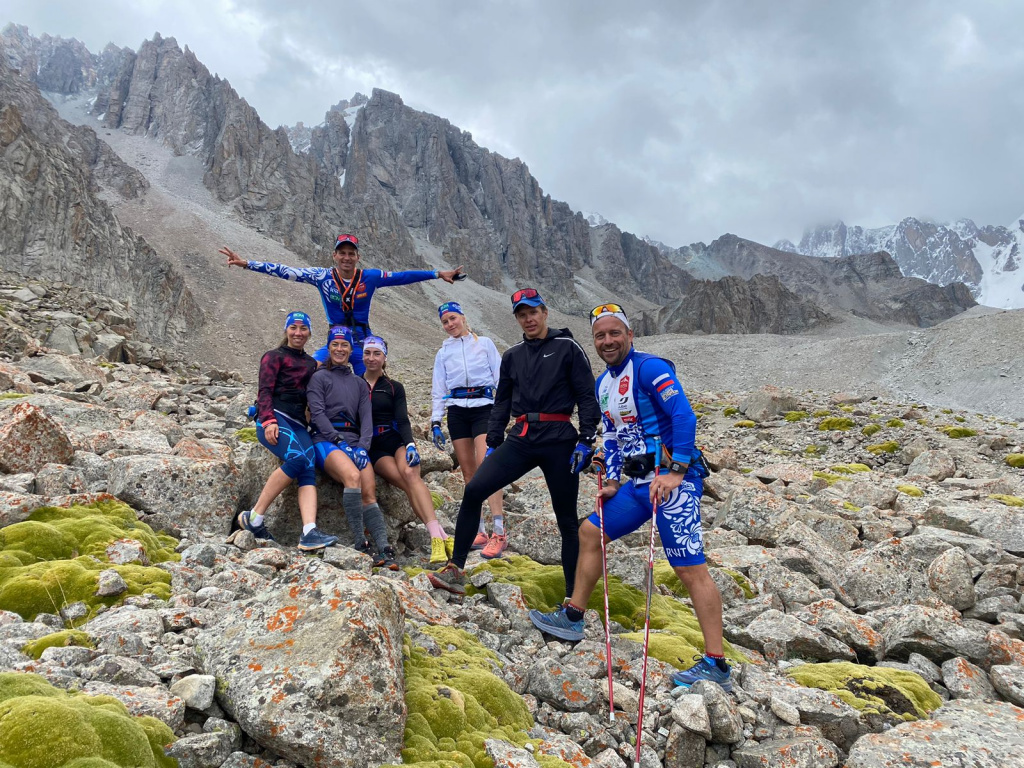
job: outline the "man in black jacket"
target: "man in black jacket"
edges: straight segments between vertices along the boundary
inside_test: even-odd
[[[498,384],[487,435],[488,455],[466,487],[456,526],[454,550],[451,560],[442,570],[427,575],[434,587],[458,594],[465,593],[463,569],[480,520],[481,506],[486,498],[538,466],[545,476],[562,541],[561,556],[567,596],[572,594],[579,547],[577,512],[579,473],[591,463],[596,432],[601,416],[595,393],[595,382],[589,358],[567,329],[553,330],[547,327],[548,310],[536,289],[521,289],[512,295],[513,312],[524,333],[523,341],[509,348],[502,357]],[[569,421],[574,407],[578,408],[580,428],[579,433]],[[504,433],[510,416],[516,421],[506,441]]]

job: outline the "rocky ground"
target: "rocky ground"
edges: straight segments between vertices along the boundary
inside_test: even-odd
[[[487,565],[471,559],[472,594],[461,601],[431,590],[423,572],[427,534],[392,488],[378,491],[404,570],[372,573],[369,559],[344,546],[312,558],[293,549],[299,526],[291,493],[272,507],[268,523],[281,544],[261,547],[248,533],[229,533],[230,518],[251,503],[275,462],[254,440],[243,415],[254,394],[237,374],[187,368],[165,354],[139,347],[116,306],[69,287],[8,282],[0,286],[5,357],[0,363],[0,637],[0,765],[60,765],[96,755],[115,765],[246,766],[363,766],[403,762],[434,766],[626,766],[635,750],[646,555],[643,533],[610,547],[615,719],[609,719],[602,621],[597,609],[588,613],[587,640],[574,646],[545,638],[528,623],[528,608],[550,608],[563,597],[556,530],[542,480],[529,476],[507,490],[510,557]],[[954,766],[966,752],[976,766],[1021,765],[1024,701],[1024,428],[990,415],[849,393],[761,388],[744,393],[690,387],[702,443],[714,467],[703,506],[707,554],[725,603],[725,629],[737,681],[731,696],[712,684],[674,691],[669,676],[699,651],[699,634],[685,596],[664,562],[658,562],[641,766]],[[462,482],[449,457],[422,439],[423,471],[447,530],[457,510]],[[348,539],[338,491],[326,483],[320,496],[320,525]],[[586,477],[580,515],[590,511],[596,481]],[[54,349],[73,340],[82,355]]]

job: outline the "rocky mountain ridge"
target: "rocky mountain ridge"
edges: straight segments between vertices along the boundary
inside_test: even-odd
[[[1024,219],[1019,219],[1009,226],[979,226],[970,219],[961,219],[952,224],[944,225],[908,217],[895,225],[868,229],[839,222],[806,230],[798,245],[785,240],[775,244],[777,249],[819,257],[834,258],[883,250],[891,254],[905,275],[920,278],[941,285],[959,282],[966,284],[980,303],[1001,308],[1024,308],[1024,271],[1021,267],[1021,250],[1024,245]]]
[[[91,79],[99,90],[92,111],[106,127],[163,141],[177,153],[192,154],[203,162],[205,185],[254,229],[276,239],[308,260],[322,261],[339,225],[363,233],[373,263],[388,268],[462,263],[481,284],[502,292],[524,282],[542,285],[553,306],[577,314],[612,292],[637,297],[638,309],[679,308],[693,278],[672,263],[663,244],[646,242],[609,224],[593,228],[566,204],[549,199],[522,161],[506,159],[476,145],[471,136],[438,117],[407,108],[397,95],[376,90],[369,99],[358,95],[331,108],[320,126],[271,130],[225,81],[211,75],[189,50],[157,35],[134,52],[120,48],[117,73]],[[814,312],[788,312],[784,317],[768,314],[779,306],[779,293],[769,281],[748,282],[751,276],[735,274],[746,285],[708,283],[699,287],[703,306],[726,306],[738,290],[758,312],[726,313],[691,312],[684,318],[662,309],[644,324],[649,330],[690,329],[701,332],[762,333],[782,328],[791,333],[819,327],[834,308],[820,305]],[[903,315],[901,322],[930,322],[956,308],[948,302]],[[930,302],[933,297],[917,293],[906,300]],[[96,67],[94,58],[82,60],[83,72]],[[45,56],[45,46],[35,45],[36,56]]]

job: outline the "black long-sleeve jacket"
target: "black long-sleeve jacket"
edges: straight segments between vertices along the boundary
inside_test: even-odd
[[[580,428],[579,434],[570,422],[547,422],[516,424],[509,436],[533,442],[545,442],[578,439],[589,444],[593,444],[601,416],[595,393],[595,381],[589,358],[568,329],[549,329],[546,338],[524,340],[506,350],[502,357],[498,384],[487,435],[487,446],[496,447],[503,442],[509,418],[531,413],[570,414],[578,407]]]

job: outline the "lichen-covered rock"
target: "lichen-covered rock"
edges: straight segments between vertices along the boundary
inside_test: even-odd
[[[68,435],[57,421],[40,407],[27,402],[18,404],[0,413],[0,471],[10,474],[22,472],[36,472],[48,463],[70,464],[74,454],[74,448]]]
[[[1017,706],[1024,707],[1024,667],[1017,665],[995,665],[990,670],[990,676],[994,688],[1004,698]]]
[[[110,493],[144,512],[168,514],[176,523],[204,530],[226,530],[238,507],[237,471],[226,461],[197,460],[173,456],[129,456],[115,459],[111,463],[108,487]]]
[[[487,754],[493,762],[494,768],[542,768],[530,751],[498,739],[489,739],[484,742]]]
[[[669,729],[669,733],[665,745],[664,768],[689,768],[703,765],[706,751],[706,741],[703,735],[691,731],[674,722]],[[620,761],[621,767],[625,768],[625,764]]]
[[[233,748],[231,736],[225,733],[215,733],[192,734],[178,740],[167,751],[168,756],[177,760],[178,768],[220,768],[232,753]]]
[[[923,605],[908,605],[900,609],[898,613],[886,621],[882,633],[887,655],[893,658],[905,658],[912,652],[916,652],[937,663],[960,655],[977,664],[988,665],[990,646],[985,633],[973,627],[968,627],[947,612]]]
[[[840,762],[840,753],[836,746],[826,739],[810,737],[796,737],[783,739],[770,739],[755,745],[745,745],[733,750],[731,757],[739,768],[835,768]]]
[[[347,574],[314,560],[285,569],[269,588],[225,614],[218,625],[199,634],[195,644],[205,672],[218,678],[217,702],[259,743],[290,760],[332,768],[349,768],[392,761],[400,751],[406,712],[401,661],[403,618],[397,598],[387,586],[363,575]]]
[[[910,768],[930,768],[937,766],[969,765],[973,768],[1003,768],[1021,764],[1020,756],[1024,754],[1024,731],[1020,727],[1024,711],[1007,703],[960,700],[945,705],[933,712],[930,720],[902,724],[886,732],[868,735],[857,741],[847,759],[846,768],[891,768],[895,766]]]
[[[22,648],[22,652],[34,659],[39,659],[47,648],[77,646],[91,649],[95,647],[87,632],[76,630],[62,630],[31,641]]]
[[[728,744],[737,743],[743,739],[743,722],[737,708],[736,702],[715,683],[707,681],[699,681],[690,688],[693,694],[701,696],[704,700],[707,710],[713,741]]]
[[[770,420],[787,411],[795,411],[799,406],[799,401],[793,394],[772,386],[767,386],[749,395],[740,405],[740,410],[749,418],[759,422]]]
[[[985,538],[1000,545],[1010,552],[1024,556],[1024,509],[1004,506],[995,503],[984,507],[968,506],[935,506],[928,509],[925,514],[925,522],[930,525]]]
[[[969,698],[973,699],[995,698],[995,691],[986,672],[978,666],[961,657],[945,660],[941,666],[943,683],[949,692],[951,697],[955,699]]]
[[[836,658],[855,659],[856,655],[853,650],[843,643],[793,616],[785,614],[777,610],[771,609],[762,613],[745,627],[737,628],[732,631],[731,637],[742,644],[752,646],[762,650],[772,644],[785,648],[786,655],[799,658],[827,660]]]
[[[196,710],[207,710],[213,702],[216,689],[216,678],[211,675],[192,674],[188,675],[172,684],[170,689],[173,694],[181,698],[186,707]]]
[[[528,691],[540,700],[548,703],[558,709],[571,712],[580,712],[589,711],[598,697],[599,686],[594,681],[582,675],[558,659],[541,658],[530,668]]]
[[[841,577],[842,585],[856,605],[896,605],[911,602],[932,596],[923,567],[914,560],[911,550],[898,537],[879,543],[874,547],[856,553],[847,561]]]
[[[113,697],[122,703],[132,715],[153,717],[163,722],[173,731],[178,731],[184,726],[185,706],[181,698],[175,695],[161,685],[142,686],[109,683],[98,681],[90,681],[84,685],[84,691],[92,695],[101,695]]]
[[[907,473],[908,477],[923,476],[935,481],[941,481],[953,476],[956,471],[956,464],[953,458],[948,452],[940,450],[924,450],[910,464]]]
[[[794,617],[828,634],[857,651],[869,657],[880,659],[884,654],[884,642],[873,621],[856,613],[834,600],[826,599],[806,606],[800,611],[794,614]]]
[[[45,768],[118,766],[144,768],[175,768],[175,760],[165,757],[163,748],[174,741],[173,731],[162,722],[150,717],[132,717],[122,703],[109,696],[75,695],[54,687],[37,675],[20,673],[0,673],[0,762],[18,768]]]
[[[972,570],[966,554],[960,547],[952,547],[933,560],[927,571],[930,588],[945,602],[960,611],[970,608],[976,603],[976,598]]]

